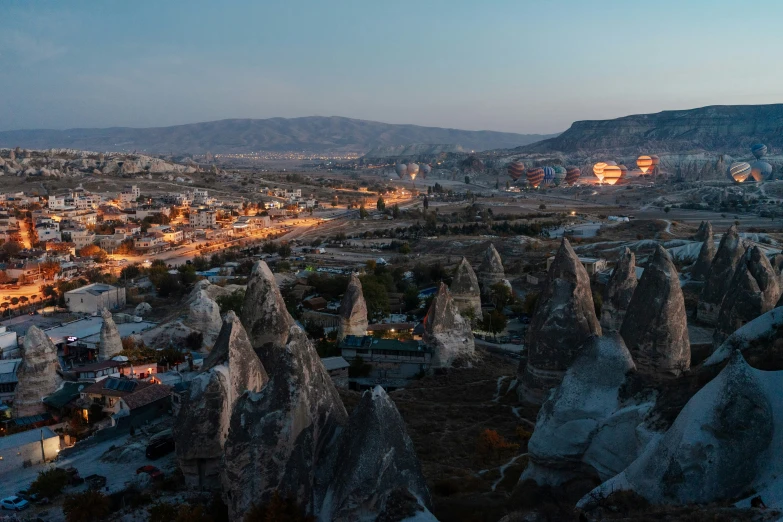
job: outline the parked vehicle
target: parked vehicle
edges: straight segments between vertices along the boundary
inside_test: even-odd
[[[21,511],[29,507],[29,502],[20,497],[16,496],[9,496],[0,500],[0,508],[4,510]]]
[[[155,460],[175,450],[175,443],[173,437],[169,436],[165,436],[150,442],[146,449],[146,456],[148,459]]]
[[[98,490],[105,487],[107,481],[106,477],[100,475],[94,474],[89,476],[84,479],[87,484],[88,488],[92,490]]]
[[[136,472],[137,474],[146,473],[154,480],[158,480],[163,478],[164,476],[163,472],[156,467],[151,465],[146,465],[137,469]]]

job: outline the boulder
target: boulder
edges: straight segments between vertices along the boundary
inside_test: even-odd
[[[620,332],[633,357],[639,372],[659,377],[676,376],[690,368],[690,347],[684,299],[677,271],[668,253],[662,246],[658,245],[640,280],[627,311]]]
[[[450,367],[458,359],[473,356],[475,352],[474,339],[469,321],[462,317],[446,285],[442,281],[424,320],[424,328],[423,341],[433,351],[431,366],[435,368]]]
[[[559,384],[585,341],[592,335],[599,335],[603,332],[596,316],[588,274],[567,240],[564,237],[548,273],[546,284],[539,298],[527,335],[528,359],[526,364],[520,364],[518,379],[520,383],[518,394],[520,399],[535,403],[543,403],[551,389]]]
[[[338,339],[343,339],[346,335],[361,336],[365,336],[367,333],[368,322],[367,313],[367,307],[363,295],[361,282],[355,274],[352,274],[350,281],[341,301],[339,309]]]
[[[605,288],[601,313],[601,327],[611,330],[619,330],[630,302],[638,281],[636,276],[635,255],[630,249],[625,248],[616,265]]]
[[[620,335],[613,330],[601,337],[593,335],[587,340],[560,385],[539,411],[534,432],[528,444],[529,463],[519,482],[532,478],[541,485],[560,485],[574,478],[591,474],[605,481],[623,470],[638,456],[646,441],[639,438],[635,430],[653,404],[621,404],[620,391],[625,382],[627,375],[635,369],[634,362]]]
[[[732,225],[722,237],[717,251],[713,259],[697,304],[697,318],[704,323],[712,325],[717,324],[720,308],[736,269],[739,264],[745,249],[742,241],[739,236],[736,226]]]
[[[145,302],[142,302],[137,305],[134,310],[134,315],[144,317],[148,315],[152,312],[152,308],[150,304]]]
[[[100,344],[98,352],[98,361],[104,361],[109,360],[120,353],[123,349],[122,343],[119,332],[112,316],[111,312],[104,308],[101,313],[103,319],[103,323],[100,332]]]
[[[746,323],[767,312],[774,308],[781,294],[778,275],[773,268],[764,253],[756,246],[751,246],[743,255],[739,266],[735,272],[720,309],[718,322],[713,339],[716,348],[736,330]]]
[[[242,320],[251,339],[251,343],[256,351],[268,343],[280,346],[285,345],[289,334],[290,328],[294,325],[294,321],[289,314],[273,274],[265,262],[259,261],[254,266],[248,282],[242,313]]]
[[[716,252],[712,227],[711,222],[705,222],[703,230],[700,226],[700,232],[697,236],[702,243],[697,259],[691,270],[691,279],[695,281],[703,281],[707,279],[713,259]]]
[[[495,284],[504,280],[505,274],[502,259],[494,246],[491,242],[484,255],[478,274],[482,289],[482,295],[489,295],[491,291],[491,287]]]
[[[177,458],[187,484],[192,487],[205,488],[215,488],[220,486],[220,466],[229,429],[229,424],[234,405],[239,397],[246,392],[260,392],[268,380],[268,376],[253,348],[245,331],[234,312],[230,310],[225,317],[222,328],[213,349],[206,359],[199,375],[192,380],[182,403],[174,428]]]
[[[457,268],[450,287],[450,291],[458,310],[463,317],[469,318],[471,317],[478,320],[482,319],[481,300],[481,292],[477,277],[472,267],[464,256]]]
[[[56,391],[62,385],[61,369],[57,355],[57,349],[45,332],[36,326],[31,326],[26,333],[23,344],[22,361],[17,370],[16,378],[18,382],[15,392],[13,407],[13,413],[16,418],[40,414],[46,412],[42,399]]]
[[[204,290],[200,290],[198,296],[190,305],[187,320],[185,324],[192,329],[203,334],[203,347],[211,347],[215,342],[217,336],[222,326],[219,306]]]
[[[337,450],[338,458],[333,478],[329,483],[325,501],[317,520],[324,522],[349,522],[361,520],[400,520],[419,516],[416,520],[436,520],[429,511],[431,507],[430,495],[412,442],[406,431],[405,424],[394,403],[379,385],[373,389],[365,391],[350,418]],[[395,503],[395,497],[412,499],[408,512],[390,518],[389,513]]]

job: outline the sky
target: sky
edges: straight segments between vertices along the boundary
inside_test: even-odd
[[[163,126],[231,118],[332,116],[465,129],[536,133],[562,132],[574,121],[722,104],[758,104],[783,102],[783,68],[777,63],[783,51],[783,3],[779,1],[669,0],[646,1],[608,0],[397,0],[393,1],[341,0],[223,0],[99,0],[0,0],[0,130],[124,126]]]

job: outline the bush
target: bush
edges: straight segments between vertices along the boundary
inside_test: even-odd
[[[81,493],[69,495],[65,498],[63,505],[63,513],[65,514],[67,522],[96,522],[108,516],[110,512],[110,503],[109,498],[97,491],[92,490],[88,490]]]
[[[196,351],[201,350],[203,343],[203,339],[204,337],[202,332],[192,331],[185,339],[185,346],[191,350]]]
[[[487,456],[498,456],[501,454],[519,449],[519,444],[511,443],[509,442],[495,430],[490,429],[486,429],[481,432],[477,440],[476,449],[479,454]]]
[[[217,296],[216,301],[220,308],[221,316],[230,310],[234,311],[239,316],[241,316],[242,308],[244,303],[245,291],[241,289],[232,292],[232,294]]]
[[[68,485],[69,481],[68,473],[64,470],[56,468],[50,468],[50,469],[40,472],[35,480],[30,487],[30,493],[37,494],[42,497],[53,498],[60,494],[63,488]]]

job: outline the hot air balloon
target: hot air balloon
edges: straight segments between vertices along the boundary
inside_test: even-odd
[[[540,185],[543,180],[544,176],[544,171],[541,167],[536,167],[527,169],[526,176],[527,181],[532,187],[536,188]]]
[[[627,177],[628,172],[628,168],[623,164],[618,165],[621,171],[621,179]]]
[[[423,179],[426,179],[428,174],[431,172],[431,167],[429,164],[425,164],[421,166],[420,173]]]
[[[653,164],[653,160],[650,156],[642,155],[637,158],[637,167],[639,168],[643,175],[648,173],[651,168]]]
[[[729,179],[737,183],[741,183],[745,182],[751,173],[751,166],[746,162],[734,162],[729,168],[727,172]]]
[[[751,151],[755,158],[759,159],[766,155],[768,151],[767,145],[760,143],[756,143],[751,146]]]
[[[650,157],[652,161],[652,166],[650,170],[651,174],[658,174],[660,159],[657,155],[650,155]]]
[[[577,181],[581,174],[581,170],[575,166],[569,166],[566,170],[565,184],[569,185],[573,185]]]
[[[609,161],[605,162],[607,166],[617,166],[617,163],[614,161]]]
[[[561,166],[554,166],[554,176],[555,184],[559,186],[563,183],[566,176],[566,169]]]
[[[545,186],[552,184],[554,180],[554,170],[553,168],[549,166],[544,166],[543,169],[544,175],[543,182]]]
[[[603,162],[599,162],[593,165],[593,172],[596,177],[598,178],[599,182],[603,182],[604,176],[604,169],[606,168],[607,164]]]
[[[407,171],[407,166],[403,163],[397,163],[395,166],[395,170],[400,179],[402,179],[406,173]]]
[[[517,160],[508,165],[508,175],[515,181],[521,178],[521,177],[525,172],[525,168],[522,162]]]
[[[615,185],[622,175],[622,171],[620,167],[616,165],[607,165],[603,172],[604,178],[604,182],[610,185]]]
[[[420,168],[418,164],[414,163],[409,163],[407,166],[407,173],[413,181],[415,179],[419,172]]]
[[[770,180],[772,177],[773,168],[768,162],[761,160],[757,160],[751,164],[751,175],[754,180],[758,182]]]

